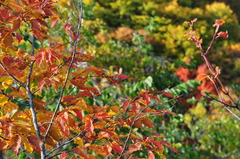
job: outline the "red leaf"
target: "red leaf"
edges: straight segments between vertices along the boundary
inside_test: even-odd
[[[77,101],[75,99],[78,97],[74,95],[67,95],[62,98],[62,103],[68,105],[76,104]]]
[[[0,10],[0,17],[1,17],[3,21],[5,21],[12,17],[9,11],[10,9],[5,7],[4,9]]]
[[[3,40],[3,43],[7,46],[11,46],[12,44],[13,38],[12,37],[12,33],[10,32],[6,34]]]
[[[85,91],[81,91],[80,94],[79,92],[77,96],[82,97],[88,97],[93,98],[93,96],[91,92],[84,90]]]
[[[118,143],[114,142],[112,142],[112,148],[115,153],[121,153],[123,149],[122,148]]]
[[[13,23],[13,27],[12,31],[14,31],[18,29],[19,29],[21,21],[19,20],[21,19],[16,19]]]
[[[12,68],[8,70],[8,73],[15,76],[19,78],[23,77],[25,75],[24,72],[21,71],[21,70],[14,68]]]
[[[164,148],[164,146],[159,142],[153,139],[150,139],[150,142],[156,146],[158,150],[161,150],[161,152]]]
[[[31,26],[32,24],[32,29],[34,29],[41,30],[41,26],[40,22],[36,19],[32,19],[31,21],[30,19]]]
[[[40,19],[36,19],[39,23],[46,27],[48,27],[48,25],[45,21]]]
[[[168,97],[173,98],[173,97],[170,93],[166,92],[161,93]]]
[[[126,101],[125,101],[122,107],[122,108],[124,111],[125,113],[126,111],[129,106],[131,102],[132,101],[128,100]]]
[[[75,109],[71,110],[74,111],[74,112],[79,119],[82,120],[82,112],[79,110]]]
[[[66,159],[68,156],[69,155],[65,152],[64,152],[60,154],[60,159]]]
[[[190,70],[185,68],[181,66],[181,68],[180,66],[177,70],[176,68],[176,74],[179,78],[181,80],[184,82],[186,82],[190,79],[192,79],[192,74]]]
[[[40,140],[34,136],[29,136],[27,137],[29,141],[29,142],[33,147],[36,152],[39,153],[40,153],[40,149],[41,151],[40,146]]]
[[[44,38],[41,32],[39,31],[33,31],[33,35],[37,37],[41,42],[43,42],[43,38]]]
[[[0,150],[2,150],[6,148],[7,148],[8,144],[4,141],[0,141]]]
[[[171,147],[170,143],[167,142],[163,140],[161,140],[160,143],[165,145],[166,146],[170,149],[174,151],[175,153],[179,153],[177,149],[172,147]]]
[[[73,25],[72,24],[68,24],[66,25],[65,25],[64,29],[65,31],[70,30],[68,29],[73,27]]]
[[[217,36],[218,37],[228,38],[228,32],[227,31],[225,32],[219,32]]]
[[[18,43],[20,43],[22,39],[22,35],[20,33],[16,33],[16,37],[18,41]]]
[[[129,77],[125,75],[121,74],[117,75],[115,77],[120,80],[128,79]]]

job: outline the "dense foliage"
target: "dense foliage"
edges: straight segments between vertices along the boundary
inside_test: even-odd
[[[234,2],[205,0],[199,1],[187,0],[53,0],[40,1],[36,0],[2,0],[0,4],[0,84],[0,148],[2,156],[24,158],[105,158],[162,158],[187,159],[238,158],[240,153],[240,141],[239,120],[227,111],[220,97],[225,99],[226,105],[233,101],[236,109],[229,108],[236,116],[240,116],[238,104],[240,93],[240,56],[239,12]],[[207,50],[215,32],[213,26],[218,18],[225,22],[220,28],[221,34],[215,34],[229,39],[217,38],[209,51],[207,58],[215,70],[214,79],[219,77],[228,92],[219,94],[210,77],[209,65],[205,63],[201,49]],[[189,28],[189,21],[198,18],[193,28]]]

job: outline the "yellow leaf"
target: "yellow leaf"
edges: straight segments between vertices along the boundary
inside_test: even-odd
[[[90,112],[92,111],[92,108],[87,105],[85,100],[83,98],[79,98],[77,103],[76,106],[80,108],[80,109],[85,111]]]
[[[11,102],[7,102],[1,109],[3,110],[5,114],[12,111],[13,110],[19,109],[18,105],[15,104]]]
[[[117,113],[120,112],[120,107],[118,106],[111,106],[110,108],[112,111]]]
[[[0,95],[0,106],[3,107],[5,103],[6,104],[8,102],[8,98],[6,96],[2,95]]]
[[[93,4],[92,0],[83,0],[83,3],[87,5],[92,5]]]
[[[13,110],[5,114],[6,117],[11,118],[16,114],[18,110],[16,109]]]
[[[74,143],[80,145],[80,146],[84,146],[84,142],[83,142],[82,138],[78,137],[75,139],[74,138]]]
[[[113,111],[110,111],[107,113],[109,116],[113,116],[117,114]]]
[[[206,113],[206,109],[203,104],[199,102],[198,104],[197,102],[197,105],[189,110],[191,113],[192,114],[193,114],[201,118],[203,118]]]
[[[1,85],[3,89],[7,89],[9,86],[10,85],[12,84],[13,80],[11,77],[7,76],[3,76],[3,78],[2,76],[0,82],[2,82],[2,85]]]

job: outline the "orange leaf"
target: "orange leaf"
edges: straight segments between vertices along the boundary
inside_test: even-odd
[[[135,126],[141,129],[142,127],[142,121],[143,120],[139,119],[135,121],[134,124]]]
[[[155,159],[155,156],[152,151],[148,150],[148,158],[151,159]]]
[[[206,74],[201,74],[197,76],[197,80],[200,81],[201,81],[208,77],[208,75]]]
[[[219,20],[218,18],[216,21],[215,19],[215,24],[213,25],[214,27],[223,25],[225,22],[225,21],[221,19]]]
[[[51,22],[51,27],[54,27],[58,20],[57,16],[56,18],[53,18]]]
[[[93,122],[93,118],[90,116],[86,116],[84,117],[85,127],[86,131],[90,133],[91,134],[92,134],[94,129]]]
[[[142,123],[146,126],[150,128],[154,128],[154,123],[148,118],[144,118],[143,120],[142,118]]]
[[[76,154],[81,156],[85,158],[87,158],[88,154],[87,155],[87,150],[85,146],[79,146],[74,149],[74,153],[76,153]]]
[[[15,137],[11,138],[12,142],[11,140],[10,146],[14,151],[17,155],[18,154],[20,146],[21,146],[22,138],[19,136],[13,136]]]
[[[135,143],[129,146],[127,153],[128,154],[130,154],[136,151],[142,150],[141,149],[141,147],[142,143],[138,143],[140,142],[136,143]]]

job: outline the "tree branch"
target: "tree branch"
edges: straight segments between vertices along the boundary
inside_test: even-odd
[[[26,88],[26,85],[18,80],[17,78],[9,73],[8,72],[6,68],[2,63],[1,61],[0,64],[0,65],[7,74],[9,77],[10,77],[17,83],[21,86],[25,88]]]
[[[27,158],[33,159],[33,157],[25,150],[24,146],[22,146],[20,147],[23,152],[29,157]]]
[[[63,95],[64,92],[68,81],[72,66],[74,62],[75,57],[77,53],[77,45],[79,41],[79,38],[78,38],[74,41],[73,48],[73,52],[72,54],[70,63],[66,74],[64,83],[62,88],[60,92],[60,96],[57,103],[56,107],[53,114],[49,125],[45,134],[43,138],[43,142],[46,143],[46,139],[49,132],[54,122],[56,116],[61,104],[61,102]],[[82,23],[82,1],[80,1],[81,8],[80,9],[79,19],[77,29],[76,35],[74,36],[79,36]]]
[[[36,113],[34,109],[34,105],[33,94],[31,91],[31,78],[33,70],[34,64],[35,61],[32,61],[30,65],[29,73],[28,74],[27,79],[27,83],[26,88],[28,93],[30,109],[32,116],[32,120],[36,133],[37,137],[41,140],[42,138],[38,124]],[[41,159],[44,159],[45,157],[45,145],[42,143],[40,143],[41,151]],[[35,47],[34,48],[35,38],[33,34],[32,37],[32,49],[31,54],[34,55],[34,51]]]

